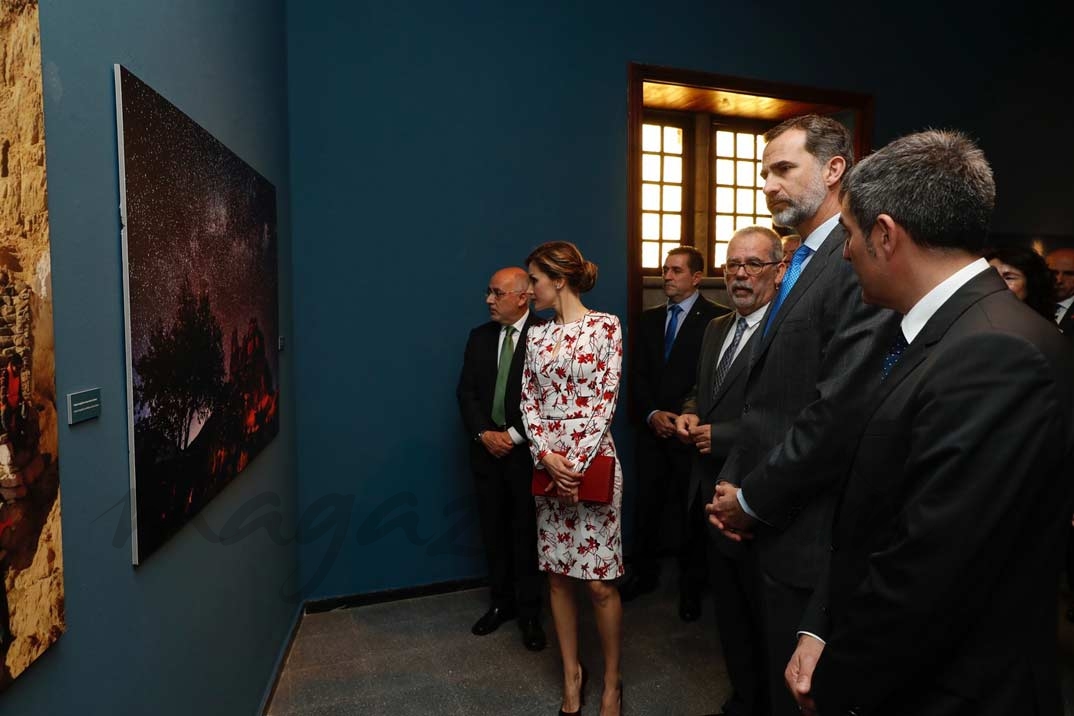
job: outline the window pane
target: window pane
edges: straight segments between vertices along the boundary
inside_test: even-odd
[[[763,158],[763,152],[766,145],[763,135],[757,135],[756,140],[756,156],[759,160]]]
[[[757,170],[756,163],[752,161],[736,161],[737,169],[737,184],[745,186],[755,186],[757,179]]]
[[[659,125],[643,124],[642,141],[642,151],[657,152],[661,151],[661,128]]]
[[[717,156],[730,157],[734,157],[734,133],[726,131],[716,131],[716,152]]]
[[[736,213],[750,214],[754,214],[754,194],[755,190],[751,189],[739,189],[735,191],[737,192],[736,209]]]
[[[728,248],[728,244],[724,242],[717,242],[715,245],[715,259],[714,266],[723,266],[726,262]]]
[[[647,181],[658,182],[661,178],[661,166],[660,155],[656,154],[643,154],[642,173],[642,180]]]
[[[734,232],[734,217],[729,215],[717,215],[715,221],[715,238],[717,242],[728,242]]]
[[[659,214],[651,213],[644,213],[642,216],[642,240],[652,240],[659,239],[660,231],[660,227]]]
[[[755,136],[751,133],[737,133],[737,157],[741,159],[754,159]]]
[[[677,214],[664,214],[662,217],[662,234],[661,238],[665,240],[671,240],[677,243],[681,241],[682,236],[681,229],[681,215]]]
[[[682,210],[682,190],[680,186],[665,185],[663,188],[663,208],[665,211],[678,212]]]
[[[646,241],[642,245],[642,266],[645,268],[660,268],[660,262],[659,243]]]
[[[663,152],[671,154],[682,154],[683,134],[683,130],[676,127],[664,127],[663,131],[664,139],[664,143]]]
[[[754,217],[751,215],[735,215],[735,230],[748,227],[754,224]]]
[[[756,190],[756,213],[763,216],[769,216],[770,212],[767,207],[765,196],[763,190]]]
[[[642,189],[642,210],[660,210],[660,184],[643,184]]]
[[[665,156],[663,165],[664,169],[664,177],[663,181],[673,183],[682,183],[682,157]]]
[[[677,242],[666,242],[662,243],[661,248],[661,256],[666,258],[668,252],[678,247],[682,244],[676,241]]]
[[[734,163],[732,160],[718,159],[716,163],[716,182],[719,184],[734,184]]]
[[[718,187],[716,190],[716,202],[715,211],[719,213],[734,213],[734,189],[727,187]]]

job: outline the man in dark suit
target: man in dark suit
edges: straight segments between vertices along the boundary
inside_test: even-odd
[[[1074,304],[1074,248],[1059,248],[1048,253],[1046,261],[1054,279],[1056,307],[1055,320],[1061,332],[1069,339],[1074,341],[1074,310],[1070,310]],[[1072,520],[1068,535],[1065,570],[1068,590],[1074,594],[1074,518]],[[1066,617],[1068,621],[1074,622],[1074,606],[1067,608]]]
[[[722,465],[737,440],[744,394],[746,369],[768,305],[773,298],[784,268],[780,237],[772,229],[756,226],[739,229],[729,242],[724,276],[735,312],[712,320],[706,329],[702,343],[696,381],[676,422],[678,438],[696,447],[688,492],[688,513],[705,527],[709,582],[712,586],[718,631],[733,691],[720,712],[726,716],[761,716],[767,712],[767,682],[763,657],[764,634],[761,625],[753,544],[727,540],[705,520],[701,507],[712,497]]]
[[[797,626],[828,557],[827,542],[836,486],[845,472],[846,449],[833,449],[832,437],[854,431],[853,409],[862,391],[876,378],[869,377],[885,348],[881,336],[892,330],[897,319],[892,312],[862,304],[857,277],[841,256],[845,232],[838,224],[840,184],[854,157],[849,131],[834,119],[812,115],[786,121],[768,132],[762,162],[766,200],[776,223],[793,227],[805,239],[790,261],[778,293],[770,307],[747,374],[740,439],[722,468],[716,497],[707,508],[729,539],[741,539],[743,533],[754,535],[761,583],[771,712],[778,716],[798,713],[797,705],[781,683],[785,664],[794,649]]]
[[[522,268],[504,268],[493,275],[486,290],[486,303],[492,320],[470,331],[456,395],[471,444],[471,464],[474,475],[482,537],[488,562],[490,590],[490,608],[471,629],[478,636],[496,631],[500,624],[518,616],[524,645],[534,651],[543,649],[547,641],[540,622],[540,581],[537,565],[535,507],[530,488],[533,467],[525,436],[520,409],[521,380],[527,331],[536,319],[530,312],[528,276]]]
[[[845,252],[860,278],[865,301],[892,308],[904,316],[886,359],[875,367],[885,378],[872,395],[833,524],[829,572],[812,601],[787,677],[804,709],[829,714],[1025,715],[1062,713],[1055,654],[1055,586],[1074,489],[1065,466],[1074,452],[1074,352],[1053,326],[1015,298],[981,256],[995,196],[992,172],[981,150],[957,132],[929,131],[900,138],[862,162],[846,180],[842,219],[850,233]]]
[[[677,509],[686,504],[686,492],[690,471],[691,450],[675,438],[675,422],[687,393],[693,384],[702,337],[710,320],[730,310],[701,296],[698,290],[704,271],[703,257],[694,247],[680,247],[669,251],[663,266],[664,291],[668,303],[642,312],[632,364],[631,382],[634,390],[635,406],[644,421],[637,434],[638,480],[631,572],[619,588],[624,602],[657,588],[659,576],[658,553],[661,541],[661,518],[665,504],[670,498]],[[688,622],[700,616],[700,594],[704,579],[704,534],[699,525],[687,531],[691,523],[683,512],[679,523],[682,528],[679,559],[680,573],[680,617]]]
[[[1074,311],[1070,310],[1074,301],[1074,249],[1068,248],[1055,249],[1047,255],[1046,260],[1055,281],[1055,287],[1057,306],[1055,319],[1061,331],[1070,338],[1074,338]]]

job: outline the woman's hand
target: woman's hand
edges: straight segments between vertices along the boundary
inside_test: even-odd
[[[551,478],[548,490],[555,490],[555,496],[560,499],[572,504],[578,502],[578,489],[581,484],[582,473],[573,470],[573,464],[563,456],[553,453],[548,453],[541,462]]]

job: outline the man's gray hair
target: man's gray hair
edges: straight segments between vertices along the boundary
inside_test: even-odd
[[[782,239],[777,232],[770,228],[758,225],[752,225],[739,229],[733,233],[731,240],[747,234],[757,234],[769,240],[770,244],[771,261],[781,261],[783,257]]]
[[[910,234],[916,244],[927,247],[960,249],[978,253],[984,249],[995,198],[995,186],[992,171],[982,151],[965,135],[957,131],[928,130],[897,139],[859,163],[844,180],[842,189],[849,211],[866,237],[881,213],[887,214]]]

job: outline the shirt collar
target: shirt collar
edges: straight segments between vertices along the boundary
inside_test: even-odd
[[[936,286],[918,301],[904,316],[901,322],[901,328],[907,343],[911,343],[934,314],[963,286],[983,271],[992,268],[985,259],[979,258],[953,274]]]
[[[1071,306],[1074,301],[1074,294],[1065,299],[1057,302],[1057,305],[1061,306],[1065,309],[1069,310]]]
[[[529,316],[529,310],[527,310],[520,319],[513,324],[511,324],[515,330],[515,332],[520,334]],[[501,328],[501,332],[506,329],[506,325]]]
[[[677,304],[682,308],[683,316],[688,315],[701,294],[696,289],[692,295]],[[674,304],[669,301],[666,308],[670,308]]]
[[[765,304],[749,314],[742,316],[738,314],[740,317],[744,317],[747,323],[747,327],[751,328],[760,322],[769,304]]]
[[[837,211],[837,213],[817,227],[808,235],[803,243],[811,249],[813,253],[817,252],[827,237],[839,222],[840,215]]]

